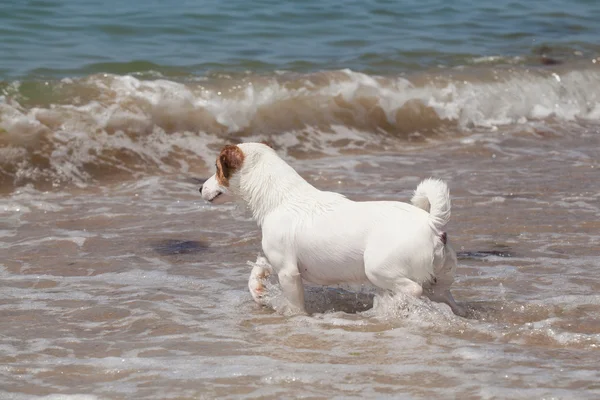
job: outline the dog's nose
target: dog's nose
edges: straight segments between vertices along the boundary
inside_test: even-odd
[[[202,193],[203,185],[201,185],[199,189],[199,192]]]

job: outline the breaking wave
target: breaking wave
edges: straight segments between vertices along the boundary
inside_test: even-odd
[[[600,70],[594,62],[587,65],[563,65],[551,68],[498,67],[472,67],[404,76],[376,76],[345,70],[307,74],[279,73],[268,75],[241,74],[237,75],[214,74],[207,77],[166,78],[158,74],[147,76],[100,74],[57,81],[0,82],[0,184],[9,189],[23,184],[54,185],[69,183],[84,185],[96,179],[119,178],[159,172],[204,173],[222,143],[249,140],[268,140],[299,157],[306,153],[328,154],[358,149],[380,149],[387,144],[439,140],[480,130],[492,133],[499,127],[548,120],[595,124],[600,118]]]

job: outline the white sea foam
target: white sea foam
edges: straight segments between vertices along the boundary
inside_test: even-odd
[[[409,78],[374,76],[348,70],[325,72],[292,79],[286,76],[246,77],[237,80],[173,82],[165,79],[143,80],[132,76],[96,75],[57,84],[57,91],[70,87],[87,95],[71,104],[50,104],[27,108],[15,98],[0,100],[0,125],[2,140],[12,145],[0,148],[0,154],[6,165],[18,167],[11,177],[18,182],[32,180],[69,181],[84,185],[104,170],[134,175],[152,169],[167,172],[194,172],[212,165],[216,151],[226,137],[241,141],[269,139],[284,151],[291,149],[336,156],[342,150],[363,149],[367,145],[384,147],[397,138],[425,140],[431,131],[444,131],[445,126],[456,126],[464,132],[497,130],[498,126],[531,124],[548,118],[566,122],[597,122],[600,108],[599,88],[600,74],[596,69],[580,69],[548,71],[519,69],[492,72],[489,78],[468,80],[452,74],[415,76]],[[40,153],[49,165],[39,164],[23,146],[36,150],[46,140],[52,144]]]

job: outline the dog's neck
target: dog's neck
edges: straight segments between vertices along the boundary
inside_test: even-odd
[[[260,227],[268,214],[282,206],[297,210],[306,209],[308,205],[343,198],[343,196],[335,194],[335,199],[332,198],[333,193],[321,192],[302,178],[295,170],[276,155],[265,154],[256,162],[249,160],[251,164],[240,171],[239,181],[240,195],[250,209],[254,219]]]

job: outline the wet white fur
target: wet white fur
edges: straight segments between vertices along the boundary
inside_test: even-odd
[[[214,174],[202,187],[202,197],[210,201],[222,192],[227,191],[242,198],[251,211],[254,218],[262,230],[262,245],[263,251],[278,278],[284,294],[293,310],[304,312],[303,280],[320,285],[363,283],[370,283],[382,289],[419,297],[424,293],[433,300],[448,303],[455,313],[463,315],[464,311],[452,298],[448,287],[453,283],[456,264],[455,253],[449,245],[442,242],[441,236],[450,216],[450,200],[447,186],[442,180],[428,179],[419,184],[412,199],[412,204],[390,201],[355,202],[338,193],[320,191],[306,181],[268,146],[257,143],[238,144],[244,155],[243,165],[229,178],[229,188],[220,187]],[[262,279],[271,272],[266,263],[252,270],[249,286],[255,300],[261,304]]]

